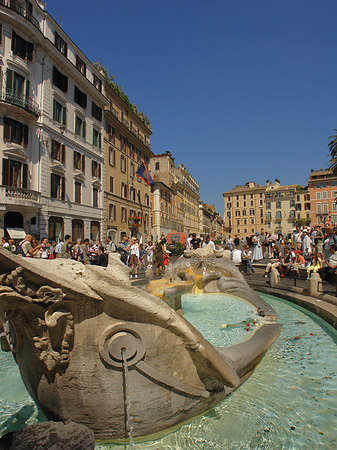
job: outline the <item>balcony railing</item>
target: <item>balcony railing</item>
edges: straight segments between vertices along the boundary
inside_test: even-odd
[[[37,117],[40,115],[40,110],[38,104],[32,98],[22,95],[14,90],[6,88],[3,88],[0,96],[0,100],[14,105],[22,108],[26,110],[32,114]]]
[[[38,28],[41,32],[39,23],[35,17],[24,8],[18,5],[16,1],[12,0],[0,0],[0,6],[3,6],[13,11],[14,11],[26,19],[30,22],[37,28]]]
[[[21,200],[23,200],[35,203],[39,203],[40,201],[40,194],[39,192],[30,190],[23,188],[7,186],[1,186],[0,189],[1,194],[0,197],[4,197],[8,199]]]

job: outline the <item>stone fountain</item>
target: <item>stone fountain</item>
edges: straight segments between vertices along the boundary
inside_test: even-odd
[[[117,259],[106,268],[83,265],[77,262],[60,259],[46,261],[16,256],[0,248],[0,313],[5,336],[2,340],[2,348],[12,352],[19,367],[22,378],[31,396],[50,420],[70,420],[87,426],[94,432],[96,439],[123,439],[131,437],[144,437],[176,426],[208,410],[229,395],[248,378],[266,351],[280,333],[281,326],[277,324],[275,311],[249,287],[240,273],[222,252],[206,248],[186,253],[172,266],[169,276],[163,280],[150,282],[148,289],[156,294],[130,286],[129,269]],[[265,323],[250,340],[229,348],[215,348],[181,316],[181,295],[196,288],[203,292],[231,292],[255,305],[257,312],[264,317]]]

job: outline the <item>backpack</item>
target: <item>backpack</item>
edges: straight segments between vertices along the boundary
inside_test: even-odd
[[[24,257],[26,257],[26,255],[23,250],[22,245],[25,241],[24,240],[20,242],[17,246],[15,252],[16,255],[20,255]]]

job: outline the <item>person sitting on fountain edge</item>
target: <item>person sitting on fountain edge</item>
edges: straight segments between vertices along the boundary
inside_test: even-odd
[[[330,252],[332,253],[330,257],[326,262],[327,266],[322,268],[318,271],[320,276],[322,280],[331,281],[331,280],[333,276],[336,272],[337,264],[337,257],[336,248],[333,244],[330,247]]]

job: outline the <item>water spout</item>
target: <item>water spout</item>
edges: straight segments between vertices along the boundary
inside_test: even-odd
[[[130,450],[134,450],[135,446],[133,436],[133,426],[131,422],[132,418],[130,410],[131,410],[131,403],[129,394],[128,389],[128,365],[126,355],[125,356],[126,348],[122,346],[121,351],[123,362],[123,367],[124,389],[125,412],[126,421],[125,424],[125,431],[128,435],[130,444],[129,447]]]

